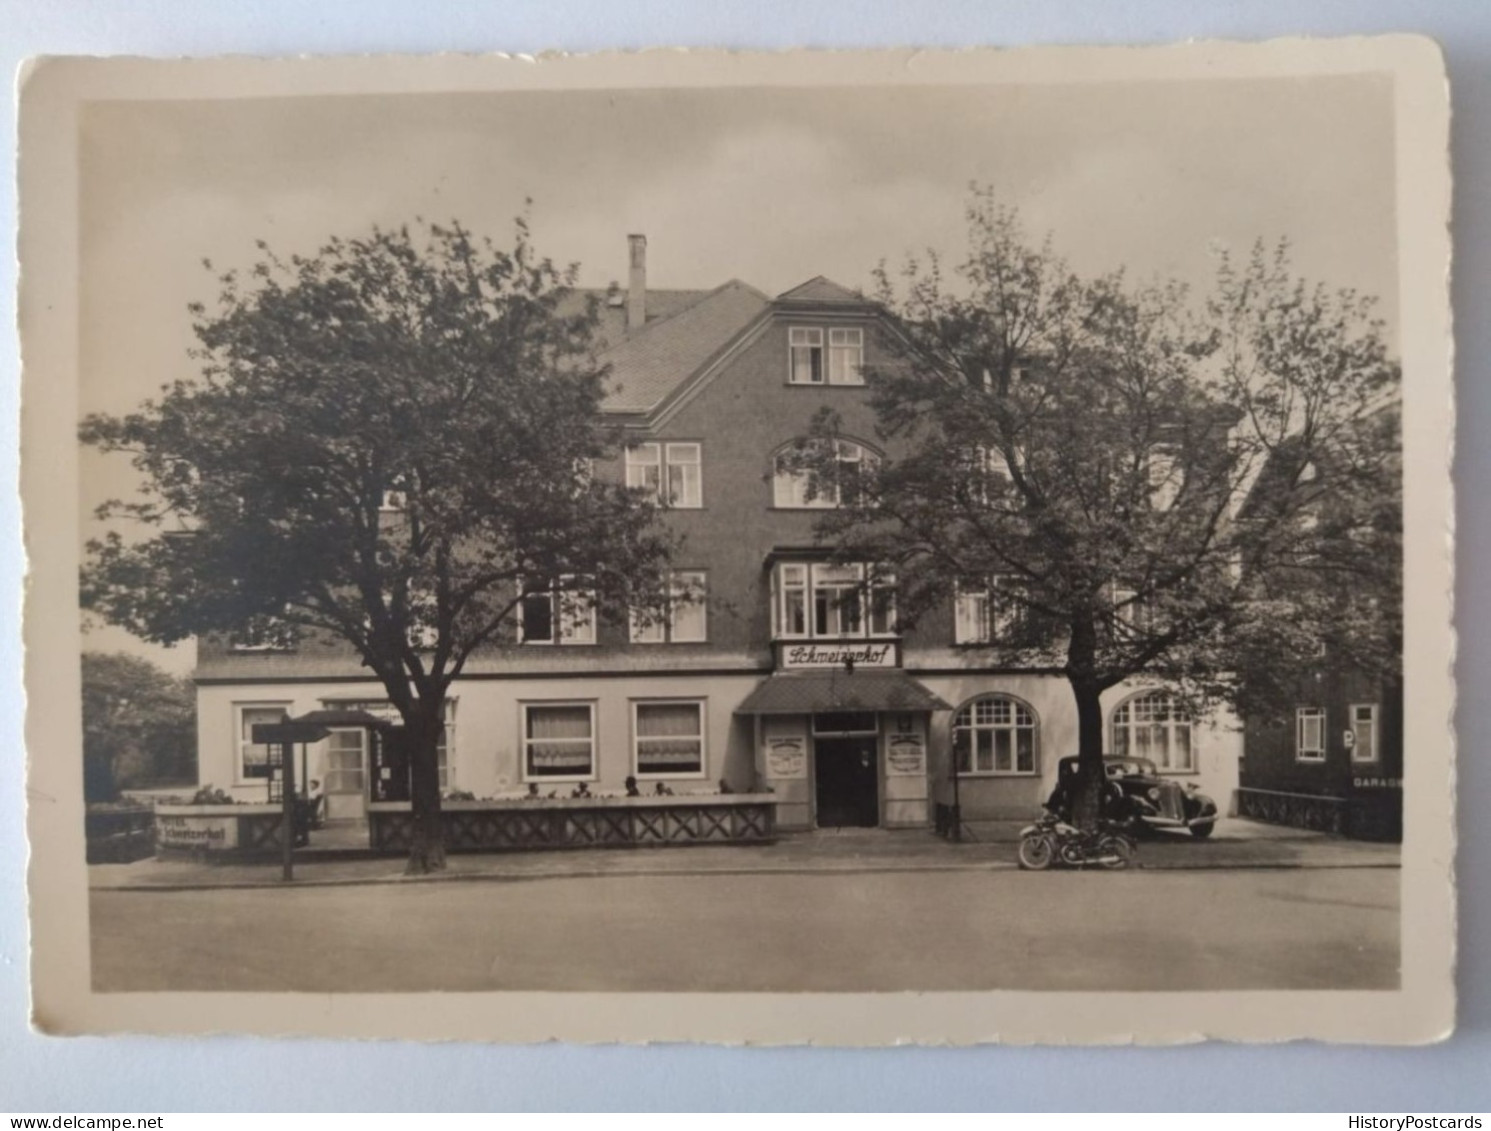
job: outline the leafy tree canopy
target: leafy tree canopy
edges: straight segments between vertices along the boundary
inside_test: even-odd
[[[596,301],[581,301],[574,274],[534,254],[526,223],[519,219],[511,250],[474,237],[459,225],[377,230],[361,239],[333,239],[313,255],[281,258],[260,242],[261,260],[249,273],[224,273],[216,310],[192,306],[201,376],[173,384],[134,414],[86,418],[81,439],[105,451],[129,453],[145,484],[144,501],[110,503],[99,511],[103,518],[132,518],[154,533],[140,541],[114,532],[92,544],[82,583],[84,605],[150,641],[258,627],[347,640],[382,683],[413,735],[416,811],[438,810],[434,748],[444,693],[475,651],[511,626],[524,588],[586,593],[606,612],[657,589],[670,546],[643,494],[590,476],[590,465],[613,454],[616,440],[599,420],[607,373],[595,358]]]
[[[82,706],[85,797],[90,801],[114,801],[120,788],[161,784],[183,784],[194,780],[196,733],[195,695],[190,682],[175,677],[143,658],[127,654],[89,651],[82,654]]]
[[[1214,292],[1201,304],[1173,281],[1137,283],[1118,273],[1088,279],[1074,272],[1047,241],[1032,242],[1014,211],[978,189],[969,208],[970,254],[953,270],[934,257],[908,262],[898,276],[881,268],[879,296],[898,329],[893,360],[868,376],[881,434],[891,455],[864,475],[846,506],[825,512],[819,532],[847,557],[884,563],[897,571],[903,620],[961,593],[989,593],[987,651],[1001,662],[1051,667],[1069,677],[1078,700],[1083,755],[1092,762],[1104,745],[1097,695],[1137,674],[1170,681],[1198,702],[1220,696],[1242,706],[1275,694],[1328,643],[1356,662],[1389,668],[1395,661],[1399,602],[1397,368],[1368,298],[1305,283],[1293,275],[1286,246],[1220,264]],[[815,421],[806,470],[819,481],[837,473],[831,453],[839,422],[830,412]]]

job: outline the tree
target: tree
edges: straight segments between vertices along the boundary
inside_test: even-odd
[[[116,800],[121,787],[183,783],[193,780],[196,743],[195,696],[190,682],[172,676],[144,658],[127,654],[88,651],[82,654],[82,708],[85,799],[91,802]]]
[[[330,637],[349,643],[380,682],[402,720],[409,749],[414,832],[410,871],[443,868],[437,757],[445,694],[475,652],[511,630],[525,596],[552,594],[554,615],[573,618],[592,605],[606,615],[655,591],[671,546],[643,494],[593,477],[591,465],[612,455],[617,438],[599,422],[606,375],[593,350],[598,302],[578,302],[574,274],[534,255],[525,221],[518,220],[512,250],[502,250],[453,224],[332,240],[313,255],[281,259],[261,242],[262,259],[247,276],[224,274],[217,311],[192,306],[201,376],[167,386],[158,399],[125,417],[90,416],[81,428],[83,442],[130,455],[145,481],[144,502],[108,504],[100,514],[143,522],[152,536],[129,542],[116,531],[92,544],[81,587],[84,605],[149,640],[172,641],[194,634],[263,631]]]
[[[1328,639],[1372,664],[1395,663],[1397,442],[1391,403],[1399,375],[1367,299],[1301,283],[1290,272],[1287,248],[1270,255],[1260,246],[1242,267],[1223,259],[1215,293],[1199,311],[1176,283],[1133,284],[1121,273],[1083,279],[1054,252],[1051,239],[1032,244],[1014,211],[979,189],[969,206],[970,256],[951,273],[936,259],[909,261],[898,280],[880,270],[880,299],[896,322],[892,362],[867,375],[878,426],[891,451],[838,509],[825,511],[818,533],[844,558],[881,563],[897,575],[902,622],[953,598],[997,661],[1060,671],[1071,685],[1079,724],[1079,820],[1095,821],[1102,775],[1102,692],[1133,676],[1166,682],[1195,710],[1219,700],[1241,705],[1279,691]],[[815,482],[836,474],[832,453],[838,420],[829,412],[815,421],[805,468]]]

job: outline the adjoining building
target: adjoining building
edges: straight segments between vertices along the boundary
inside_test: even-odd
[[[686,540],[667,617],[611,623],[560,590],[528,593],[511,636],[472,658],[451,690],[440,760],[441,787],[478,797],[567,796],[582,783],[592,793],[621,793],[630,776],[644,793],[774,792],[779,829],[861,826],[923,828],[956,792],[966,822],[1033,814],[1054,784],[1057,761],[1077,750],[1077,718],[1068,683],[1052,670],[991,668],[984,644],[1007,629],[984,594],[964,594],[903,632],[895,617],[896,578],[868,563],[835,563],[814,538],[814,522],[867,463],[883,455],[861,373],[888,358],[889,323],[875,303],[820,276],[773,299],[736,279],[710,291],[649,290],[644,237],[632,236],[630,281],[605,305],[602,330],[614,387],[603,409],[630,441],[615,465],[594,470],[655,491],[670,505],[666,519]],[[390,713],[382,689],[345,645],[261,639],[201,640],[197,670],[200,778],[246,801],[265,796],[268,750],[251,742],[253,725],[326,707]],[[1242,733],[1228,717],[1191,720],[1162,687],[1134,681],[1103,697],[1111,751],[1151,758],[1164,774],[1191,780],[1213,797],[1228,799],[1236,787]],[[359,818],[373,790],[366,730],[338,731],[309,752],[309,774],[322,783],[330,820]],[[789,453],[816,413],[828,407],[842,418],[838,483],[827,492],[810,490]]]

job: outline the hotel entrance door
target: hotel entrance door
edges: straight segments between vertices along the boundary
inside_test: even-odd
[[[825,828],[842,827],[876,827],[879,823],[877,737],[872,735],[816,739],[814,745],[817,826]]]

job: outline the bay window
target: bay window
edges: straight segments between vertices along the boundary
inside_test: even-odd
[[[779,638],[815,638],[838,639],[895,635],[895,576],[862,564],[800,563],[779,562],[773,573],[773,634]]]

